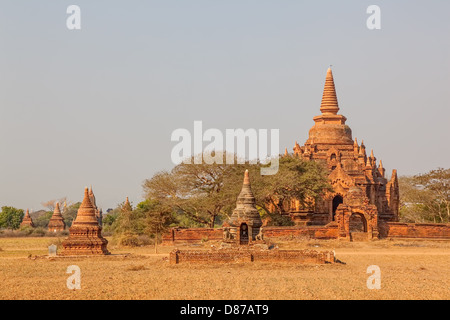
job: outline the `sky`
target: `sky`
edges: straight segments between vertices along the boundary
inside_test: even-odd
[[[171,169],[172,132],[179,128],[193,129],[194,120],[202,121],[204,130],[214,127],[224,132],[229,128],[280,129],[280,153],[286,147],[291,151],[296,140],[303,145],[319,111],[327,67],[332,66],[341,114],[345,115],[355,137],[382,160],[388,174],[396,167],[400,176],[421,173],[440,167],[448,168],[450,161],[449,135],[450,31],[450,1],[337,1],[261,0],[60,1],[0,0],[0,205],[40,210],[44,201],[66,197],[69,202],[82,201],[84,187],[92,185],[99,208],[114,208],[128,196],[134,205],[143,200],[142,182],[158,171]],[[66,25],[68,5],[80,6],[81,30],[69,30]],[[381,8],[381,29],[370,30],[366,24],[368,18],[367,7],[374,4]]]

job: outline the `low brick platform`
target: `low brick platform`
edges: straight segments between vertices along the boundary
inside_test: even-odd
[[[236,263],[262,261],[267,262],[288,262],[302,264],[316,264],[335,263],[334,251],[319,251],[304,249],[306,250],[266,250],[240,249],[224,249],[207,251],[195,250],[173,250],[170,254],[170,264],[189,263]]]
[[[383,223],[379,225],[380,232],[380,236],[387,238],[405,238],[428,239],[435,239],[450,240],[450,224],[418,223],[409,223],[389,222],[387,223]]]

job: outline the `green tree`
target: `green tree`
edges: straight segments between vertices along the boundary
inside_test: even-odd
[[[2,206],[2,210],[0,213],[0,228],[11,229],[16,230],[14,229],[19,229],[19,228],[24,216],[24,211],[23,209],[19,209],[12,207],[6,206]]]
[[[66,210],[62,209],[62,215],[67,227],[70,227],[75,219],[77,215],[78,210],[81,205],[81,202],[78,202],[67,206]]]
[[[286,156],[279,159],[279,170],[277,174],[264,176],[260,174],[263,164],[259,163],[251,164],[247,163],[230,165],[225,163],[221,164],[208,164],[204,163],[198,164],[179,164],[170,172],[160,172],[144,182],[143,186],[147,199],[156,199],[166,206],[171,207],[175,217],[188,217],[194,224],[213,228],[217,224],[228,218],[235,206],[236,200],[242,186],[243,175],[245,168],[249,170],[253,191],[258,206],[268,213],[268,205],[272,203],[276,213],[282,213],[282,205],[284,201],[293,198],[298,199],[303,206],[314,206],[314,200],[331,188],[327,179],[327,173],[321,165],[313,161],[306,161],[294,156]],[[193,157],[191,162],[195,163]]]
[[[120,214],[120,208],[116,208],[110,211],[105,215],[104,216],[102,221],[103,225],[103,230],[107,232],[111,232],[114,231],[114,227],[117,220]]]
[[[400,212],[401,220],[407,222],[422,222],[445,223],[450,222],[450,169],[439,168],[426,173],[413,176],[403,176],[399,178],[400,200]]]
[[[49,222],[53,214],[53,211],[45,211],[37,217],[38,218],[34,220],[35,226],[37,228],[47,228]]]
[[[154,238],[155,253],[157,253],[157,247],[160,235],[166,231],[168,227],[172,225],[175,221],[172,212],[172,208],[168,205],[163,202],[153,199],[148,199],[138,204],[136,211],[143,213],[139,216],[143,216],[143,223],[145,227],[145,232]]]

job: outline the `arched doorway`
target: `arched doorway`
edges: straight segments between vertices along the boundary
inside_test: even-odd
[[[343,197],[341,195],[337,195],[333,198],[332,203],[332,220],[335,221],[335,216],[337,208],[339,205],[339,204],[343,203]]]
[[[240,244],[243,245],[247,245],[249,242],[248,226],[246,223],[242,223],[240,226]]]
[[[367,222],[363,214],[358,213],[354,213],[350,216],[349,223],[349,229],[350,233],[361,232],[367,232]]]

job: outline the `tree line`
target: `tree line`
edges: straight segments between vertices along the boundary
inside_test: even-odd
[[[181,163],[169,171],[160,171],[143,182],[144,200],[132,208],[129,203],[122,203],[105,215],[103,221],[104,232],[114,236],[121,244],[136,245],[154,243],[167,228],[175,226],[186,227],[220,227],[231,215],[242,186],[244,170],[249,170],[252,189],[256,199],[257,207],[262,217],[271,225],[292,225],[290,218],[284,214],[286,203],[293,199],[298,199],[301,208],[313,210],[316,200],[326,192],[332,190],[327,178],[327,172],[320,163],[313,161],[305,161],[293,155],[280,156],[278,173],[274,175],[262,176],[259,170],[265,165],[259,162],[239,164],[237,157],[234,165],[213,163],[189,164]],[[411,176],[403,176],[399,177],[400,191],[400,222],[421,222],[450,223],[450,169],[438,168],[427,173]],[[19,229],[25,210],[4,206],[0,213],[0,229]],[[51,217],[56,199],[42,204],[49,210],[44,212],[33,222],[37,227],[46,228]],[[67,206],[62,214],[68,228],[76,216],[80,202]]]

